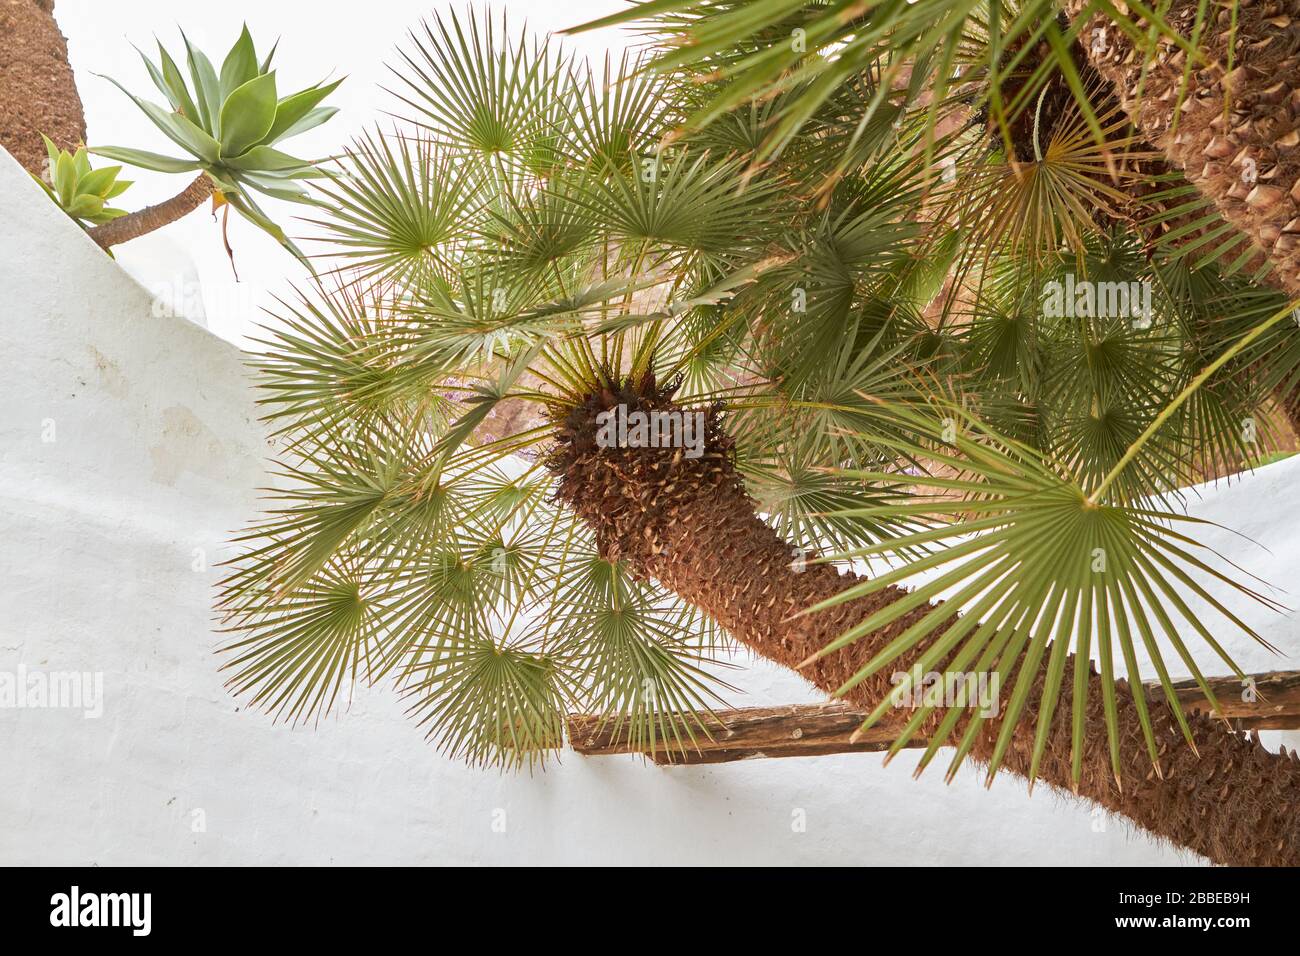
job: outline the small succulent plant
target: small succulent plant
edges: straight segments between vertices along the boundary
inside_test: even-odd
[[[49,159],[49,182],[33,176],[56,204],[75,220],[84,225],[100,225],[125,215],[126,211],[107,206],[107,202],[123,193],[133,183],[117,178],[123,167],[115,166],[92,169],[86,147],[80,147],[73,153],[60,149],[47,137],[42,135]]]
[[[294,202],[312,202],[300,181],[325,175],[310,161],[297,158],[275,148],[276,144],[328,121],[338,109],[318,105],[343,81],[320,83],[283,97],[278,96],[276,73],[271,69],[275,48],[260,62],[247,25],[217,71],[209,58],[183,35],[188,81],[174,59],[159,42],[157,63],[140,53],[152,80],[169,104],[168,108],[135,96],[117,81],[110,78],[185,155],[179,158],[123,147],[96,147],[92,153],[150,170],[167,173],[201,171],[211,178],[219,202],[225,202],[299,255],[284,233],[252,199],[252,192]]]

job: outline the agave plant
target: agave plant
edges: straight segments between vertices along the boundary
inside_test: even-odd
[[[192,185],[166,208],[154,207],[92,234],[106,249],[180,217],[213,195],[300,256],[299,250],[254,200],[253,193],[294,202],[311,202],[303,181],[325,175],[312,161],[297,158],[276,148],[285,140],[323,124],[338,112],[336,108],[319,105],[343,80],[320,83],[280,97],[273,65],[275,47],[260,60],[246,25],[217,71],[211,60],[182,34],[189,80],[159,41],[157,62],[139,53],[153,82],[169,103],[165,107],[133,95],[119,81],[111,79],[185,155],[174,157],[131,148],[104,146],[91,151],[108,158],[162,173],[201,172]]]
[[[50,183],[33,176],[55,203],[80,224],[100,225],[125,215],[126,211],[108,206],[107,202],[125,192],[133,183],[117,178],[123,167],[115,166],[92,170],[86,148],[80,147],[73,153],[59,149],[48,137],[42,136],[48,155]]]
[[[1070,33],[1027,3],[1006,32],[1041,63],[1012,69],[996,17],[968,24],[972,4],[656,3],[632,10],[666,39],[651,59],[589,67],[488,17],[437,18],[414,38],[397,71],[408,124],[358,141],[316,222],[336,273],[282,312],[258,360],[267,417],[285,449],[277,505],[246,531],[219,600],[233,637],[226,651],[233,690],[293,721],[325,713],[354,680],[393,682],[442,749],[480,763],[525,765],[560,746],[564,710],[598,711],[638,746],[665,739],[682,748],[708,732],[727,639],[867,708],[906,741],[954,748],[950,774],[968,760],[1077,793],[1219,863],[1300,863],[1300,768],[1207,716],[1182,713],[1165,662],[1175,658],[1202,683],[1207,657],[1237,675],[1222,633],[1255,634],[1224,602],[1232,594],[1276,608],[1267,592],[1198,543],[1177,488],[1272,449],[1268,396],[1296,366],[1288,300],[1217,258],[1202,263],[1158,226],[1204,205],[1163,205],[1177,189],[1112,110],[1078,105]],[[994,672],[1009,692],[999,716],[895,706],[888,671]],[[1140,288],[1136,309],[1073,308],[1076,283]],[[838,52],[805,74],[792,59],[825,42]],[[664,441],[626,441],[647,422],[669,425]],[[1129,147],[1141,157],[1112,177],[1110,160]],[[1046,308],[1051,290],[1069,289],[1070,308]],[[611,441],[610,416],[641,416]]]

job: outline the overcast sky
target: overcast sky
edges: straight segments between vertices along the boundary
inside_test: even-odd
[[[383,111],[397,108],[392,97],[380,89],[397,47],[430,11],[465,10],[467,4],[419,0],[227,0],[218,4],[196,0],[133,0],[123,3],[100,0],[56,0],[56,17],[69,42],[70,56],[86,112],[89,144],[139,148],[176,155],[176,148],[102,74],[116,78],[136,94],[161,102],[132,44],[154,55],[156,35],[176,56],[180,26],[218,65],[246,20],[261,54],[280,37],[276,60],[281,91],[295,90],[329,76],[349,77],[327,102],[341,108],[340,114],[323,126],[291,141],[286,150],[309,158],[336,153],[354,134],[387,120]],[[176,285],[188,257],[197,271],[207,324],[215,333],[245,346],[275,294],[285,295],[306,277],[306,269],[268,237],[232,214],[230,234],[240,281],[236,282],[219,231],[206,206],[156,234],[118,248],[121,261],[148,286]],[[562,30],[626,7],[624,0],[497,0],[486,5],[539,33]],[[129,169],[123,172],[137,184],[120,199],[122,207],[133,210],[179,193],[190,177]],[[620,54],[636,37],[620,30],[603,30],[563,40],[566,46],[595,61],[608,50]],[[277,218],[291,235],[305,235],[312,228],[291,218],[303,208],[278,203]]]

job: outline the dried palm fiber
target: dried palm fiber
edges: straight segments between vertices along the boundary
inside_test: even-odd
[[[0,144],[34,175],[44,176],[49,159],[40,134],[48,136],[61,148],[72,151],[86,140],[86,121],[68,58],[66,42],[53,16],[54,0],[5,0],[0,6],[0,111]]]

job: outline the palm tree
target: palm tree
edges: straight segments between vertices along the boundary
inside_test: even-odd
[[[1078,794],[1218,863],[1300,863],[1300,763],[1177,706],[1165,658],[1173,653],[1215,704],[1192,648],[1203,646],[1245,681],[1223,646],[1224,630],[1254,634],[1223,602],[1224,592],[1273,601],[1197,541],[1176,489],[1266,452],[1273,437],[1259,409],[1293,358],[1284,296],[1169,242],[1153,248],[1132,199],[1171,191],[1117,109],[1098,112],[1063,79],[1032,86],[1037,67],[1010,68],[996,29],[930,16],[938,42],[922,49],[907,32],[801,75],[800,63],[828,37],[840,53],[853,48],[838,18],[825,33],[792,4],[645,4],[661,36],[652,60],[589,66],[488,16],[437,17],[410,41],[394,74],[404,125],[360,138],[320,189],[321,284],[286,303],[262,341],[262,401],[282,452],[277,504],[245,532],[218,601],[233,636],[225,652],[232,690],[282,718],[307,721],[328,710],[353,679],[394,682],[443,751],[477,763],[530,764],[561,745],[566,710],[603,712],[629,740],[691,747],[726,691],[711,663],[728,639],[872,710],[870,720],[927,742],[920,767],[951,746],[950,776],[967,759]],[[989,675],[1007,690],[995,715],[958,700],[902,706],[900,693],[929,673]],[[1106,282],[1140,290],[1131,310],[1045,309],[1045,291]],[[1143,651],[1161,689],[1142,689]],[[767,5],[796,17],[761,21]]]

